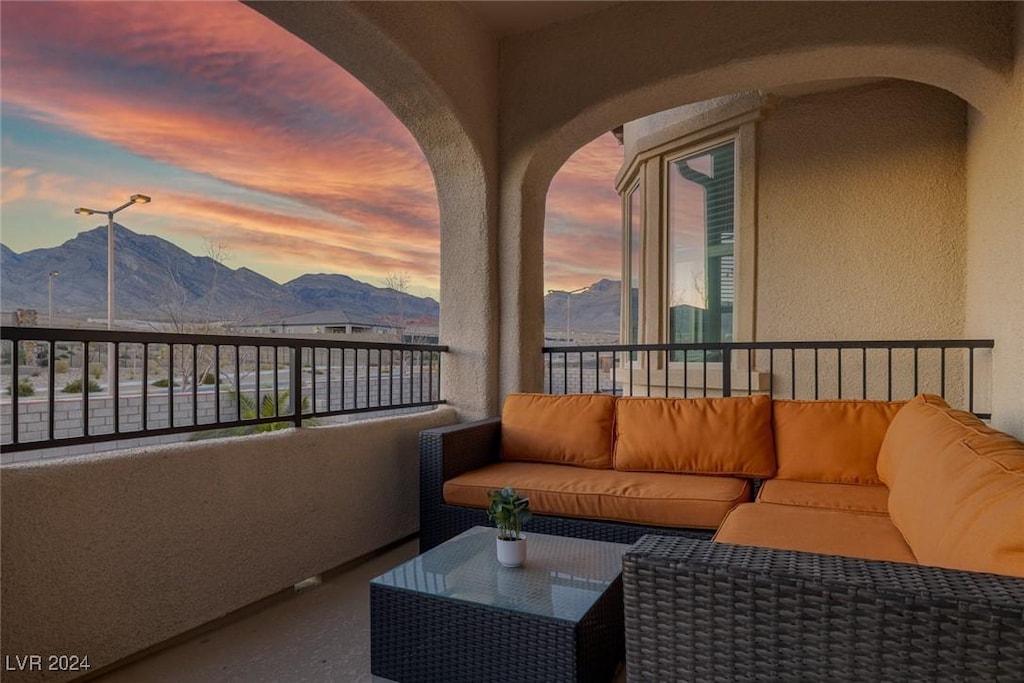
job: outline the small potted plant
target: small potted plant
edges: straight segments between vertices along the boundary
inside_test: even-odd
[[[528,498],[521,497],[513,488],[507,487],[502,489],[489,491],[490,505],[487,512],[489,519],[496,523],[499,531],[496,543],[498,561],[503,565],[509,567],[518,567],[526,562],[526,539],[521,536],[522,525],[531,518]]]

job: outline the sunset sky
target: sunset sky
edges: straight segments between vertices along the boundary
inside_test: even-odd
[[[380,285],[389,273],[409,273],[414,294],[437,296],[439,263],[438,209],[431,172],[411,135],[373,94],[327,58],[239,2],[190,2],[2,2],[2,37],[2,200],[0,204],[0,240],[16,252],[57,245],[106,221],[73,214],[75,206],[113,209],[135,193],[151,194],[154,202],[118,213],[117,221],[137,232],[158,235],[202,256],[205,239],[217,239],[227,248],[229,268],[247,266],[283,283],[305,272],[335,272]],[[620,211],[612,180],[622,160],[621,148],[609,133],[579,150],[555,177],[547,201],[545,288],[578,288],[603,277],[618,278],[620,267]]]

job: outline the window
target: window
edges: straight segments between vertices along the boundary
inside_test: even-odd
[[[616,188],[623,199],[623,342],[684,344],[726,343],[753,339],[756,302],[756,126],[763,116],[768,101],[759,93],[741,93],[716,103],[697,103],[662,112],[624,125],[625,159],[616,178]],[[720,362],[722,353],[697,351],[669,353],[669,362]],[[669,381],[684,381],[684,367],[674,367]],[[652,361],[660,368],[663,357]]]
[[[716,103],[697,103],[662,112],[624,125],[625,160],[616,177],[616,188],[622,197],[623,291],[622,343],[715,344],[754,339],[757,211],[755,168],[758,124],[768,103],[760,93],[741,93]],[[720,363],[726,358],[719,350],[639,354],[640,368],[630,367],[631,391],[644,396],[652,372],[660,374],[667,395],[684,396],[695,390],[720,391],[727,375]]]
[[[735,144],[730,141],[705,150],[684,156],[667,159],[667,288],[668,342],[673,343],[724,342],[733,341],[733,316],[735,293]]]
[[[629,283],[624,303],[626,326],[625,344],[636,344],[640,342],[641,280],[643,257],[642,249],[643,241],[643,229],[642,196],[638,184],[628,193],[625,205],[627,233],[625,240],[625,259],[626,277],[622,280]]]

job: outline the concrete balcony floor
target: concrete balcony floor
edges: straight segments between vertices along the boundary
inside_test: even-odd
[[[95,680],[105,683],[180,683],[184,681],[211,683],[248,683],[301,681],[309,683],[386,681],[370,674],[369,580],[418,554],[418,541],[412,540],[347,571],[330,576],[320,585],[271,602],[268,606],[111,672]]]
[[[402,544],[350,569],[333,573],[321,585],[281,598],[275,598],[266,605],[220,626],[170,646],[93,680],[103,683],[180,683],[187,680],[208,683],[284,683],[290,681],[309,683],[360,683],[370,681],[385,683],[390,680],[370,674],[370,579],[419,554],[419,540]],[[615,683],[626,683],[626,670],[622,666],[615,677]]]
[[[418,540],[411,540],[346,571],[327,576],[321,585],[272,601],[266,606],[115,670],[94,680],[103,683],[179,683],[186,681],[209,683],[282,683],[293,681],[308,683],[358,683],[374,681],[383,683],[389,680],[370,674],[369,580],[418,554]],[[615,683],[625,683],[624,667],[620,667]]]

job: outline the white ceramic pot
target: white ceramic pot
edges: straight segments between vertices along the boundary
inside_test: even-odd
[[[521,538],[516,540],[505,540],[498,538],[496,539],[497,557],[498,561],[503,565],[507,567],[519,567],[525,563],[527,555],[527,543],[525,538]]]

